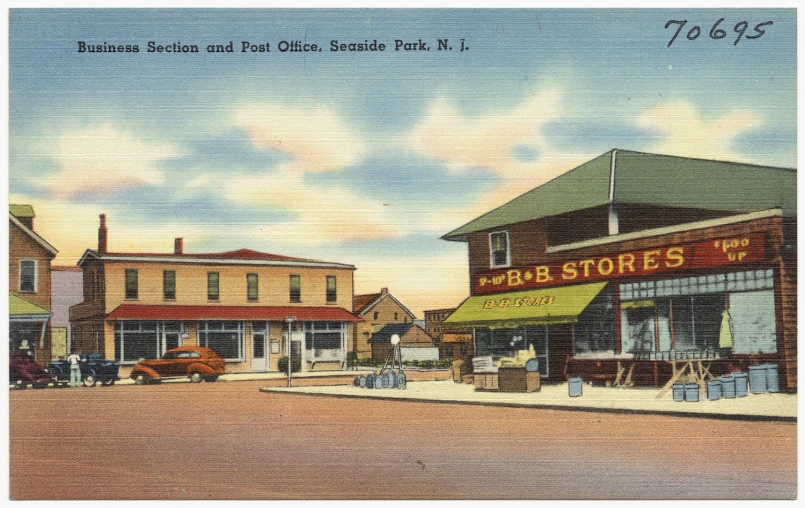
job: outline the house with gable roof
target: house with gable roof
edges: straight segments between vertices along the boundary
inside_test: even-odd
[[[395,297],[384,286],[379,293],[356,295],[353,300],[353,313],[363,320],[353,325],[353,339],[350,350],[357,353],[359,359],[372,357],[372,347],[369,341],[373,334],[389,324],[406,323],[413,323],[416,317],[402,302]]]
[[[20,352],[30,356],[43,365],[51,360],[51,349],[49,325],[51,315],[51,263],[58,251],[35,231],[33,226],[35,215],[32,205],[11,204],[9,210],[9,342],[10,351]]]

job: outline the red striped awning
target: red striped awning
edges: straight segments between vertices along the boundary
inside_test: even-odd
[[[362,321],[362,319],[340,307],[303,307],[281,306],[212,306],[160,305],[144,305],[122,304],[115,309],[107,316],[106,320],[171,320],[180,321],[203,320],[271,321],[283,321],[288,317],[295,317],[297,321],[331,321],[354,322]]]

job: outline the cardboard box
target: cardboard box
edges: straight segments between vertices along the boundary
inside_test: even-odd
[[[499,390],[503,392],[528,392],[539,391],[541,387],[540,373],[536,371],[526,371],[525,368],[517,367],[513,367],[509,368],[501,367],[498,372],[499,384]]]

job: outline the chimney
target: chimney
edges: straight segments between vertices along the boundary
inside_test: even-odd
[[[384,287],[385,288],[381,288],[381,290],[380,294],[383,295],[387,295],[388,293],[388,288]]]
[[[174,250],[174,254],[180,255],[183,254],[183,238],[175,238]]]
[[[101,213],[100,218],[100,226],[98,232],[98,251],[100,255],[105,255],[107,252],[107,237],[108,233],[106,225],[106,215]]]

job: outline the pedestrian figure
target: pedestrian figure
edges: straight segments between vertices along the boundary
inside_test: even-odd
[[[81,382],[80,361],[81,361],[80,357],[76,352],[74,348],[67,358],[67,360],[70,366],[70,387],[80,386]]]

